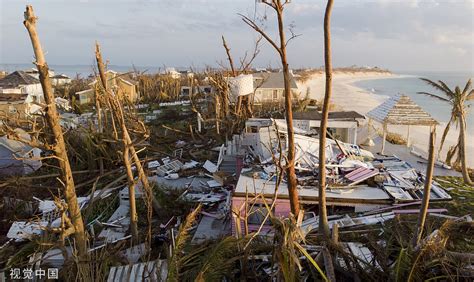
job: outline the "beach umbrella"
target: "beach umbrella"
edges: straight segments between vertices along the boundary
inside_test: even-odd
[[[367,113],[369,120],[374,120],[382,124],[383,128],[383,139],[382,143],[381,154],[384,154],[385,144],[387,133],[387,125],[404,125],[408,126],[407,137],[407,146],[409,146],[410,125],[419,126],[429,126],[430,128],[438,124],[438,121],[434,119],[431,115],[424,110],[406,95],[399,94],[393,97],[392,97],[377,107]]]

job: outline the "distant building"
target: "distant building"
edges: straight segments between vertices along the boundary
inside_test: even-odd
[[[42,150],[35,148],[18,141],[9,139],[5,136],[0,137],[0,138],[0,175],[25,175],[34,172],[42,166],[42,163],[40,159]],[[17,134],[22,138],[27,140],[31,140],[29,135],[24,131],[20,129],[16,129]]]
[[[130,75],[126,74],[121,74],[111,70],[106,72],[107,87],[113,90],[115,94],[122,98],[127,100],[132,103],[134,103],[139,100],[140,97],[138,89],[138,82],[133,79]],[[88,85],[92,88],[86,90],[80,91],[75,93],[78,99],[79,104],[86,104],[94,102],[94,91],[97,80],[95,80]]]
[[[255,91],[253,99],[255,104],[263,103],[276,102],[280,102],[284,100],[284,81],[282,72],[274,73],[263,72],[259,73],[253,73],[254,81],[254,85]],[[292,74],[290,74],[290,87],[293,92],[299,90]]]
[[[194,73],[192,71],[188,70],[182,70],[184,71],[179,71],[180,77],[182,78],[184,77],[188,78],[192,78],[194,77]]]
[[[51,77],[51,82],[53,86],[60,86],[71,83],[71,78],[64,74],[58,74],[60,75],[55,75]]]
[[[26,94],[28,95],[25,101],[27,103],[36,102],[41,104],[44,100],[43,91],[39,80],[29,75],[22,71],[16,71],[9,74],[0,80],[0,94]]]
[[[187,86],[181,86],[180,92],[180,96],[184,98],[188,98],[192,93],[192,95],[201,94],[211,94],[213,91],[213,87],[209,85],[201,85],[197,86],[193,86],[195,87]]]
[[[37,68],[31,68],[29,69],[23,71],[23,72],[37,79],[39,79],[39,72]],[[49,70],[48,72],[50,78],[51,77],[55,76],[55,74],[53,70]]]
[[[81,105],[92,103],[94,102],[94,90],[92,89],[88,89],[86,90],[80,91],[75,93],[78,103]]]
[[[181,78],[181,73],[175,70],[177,69],[173,68],[166,68],[164,73],[168,75],[170,75],[170,77],[174,79],[178,79]]]

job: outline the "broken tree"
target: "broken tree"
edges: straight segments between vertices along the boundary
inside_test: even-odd
[[[241,15],[243,21],[266,39],[278,53],[280,57],[283,69],[284,83],[285,109],[285,114],[287,129],[288,145],[288,149],[286,161],[286,167],[289,195],[291,206],[291,211],[295,216],[299,214],[300,207],[299,202],[297,188],[297,180],[295,172],[295,148],[293,122],[292,105],[292,95],[290,87],[290,74],[287,59],[286,46],[290,40],[297,36],[295,35],[286,40],[284,28],[283,15],[284,5],[288,3],[288,1],[275,0],[271,0],[261,2],[274,9],[277,15],[279,36],[279,45],[272,39],[251,19],[245,16]]]
[[[84,259],[87,254],[87,237],[84,229],[84,225],[76,195],[73,177],[67,153],[62,130],[60,125],[59,116],[57,111],[50,79],[49,76],[49,69],[44,56],[39,38],[36,29],[36,24],[37,18],[34,13],[32,6],[28,5],[24,14],[24,24],[29,34],[35,55],[37,68],[39,72],[39,77],[42,87],[46,104],[45,113],[47,122],[53,134],[55,143],[51,146],[55,156],[58,161],[60,169],[60,177],[64,187],[64,193],[68,207],[69,212],[74,230],[74,237],[80,259]]]
[[[425,179],[425,184],[423,192],[423,197],[422,204],[420,208],[420,212],[419,215],[417,228],[413,240],[413,247],[415,248],[419,243],[421,239],[428,209],[430,198],[433,174],[434,169],[435,155],[434,149],[436,136],[435,131],[436,127],[434,125],[430,133],[429,154],[426,176]]]
[[[138,235],[137,224],[137,219],[135,197],[135,184],[131,162],[130,153],[138,173],[138,177],[141,182],[146,195],[147,201],[150,201],[156,213],[160,211],[160,206],[154,195],[146,174],[144,170],[128,131],[125,118],[123,106],[119,100],[119,96],[107,87],[106,75],[99,44],[96,42],[96,59],[99,72],[99,77],[113,115],[121,132],[121,142],[122,140],[124,150],[123,155],[124,166],[126,167],[127,177],[129,184],[130,211],[132,236],[136,239]]]
[[[323,104],[322,114],[319,137],[320,135],[319,150],[319,231],[328,241],[330,236],[327,216],[326,201],[326,139],[329,111],[329,104],[332,92],[332,65],[331,50],[330,27],[330,22],[333,0],[328,0],[324,21],[324,41],[325,51],[324,55],[325,59],[325,78],[326,76],[325,93]]]

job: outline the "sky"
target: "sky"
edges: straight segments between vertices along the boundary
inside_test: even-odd
[[[276,20],[274,11],[252,0],[37,0],[0,0],[0,64],[33,62],[33,54],[28,34],[22,23],[25,4],[32,4],[39,19],[37,26],[47,61],[51,65],[92,65],[94,56],[94,44],[96,40],[101,44],[104,56],[114,65],[196,67],[213,66],[227,62],[220,36],[225,36],[235,61],[244,56],[246,50],[251,53],[258,35],[241,20],[240,14],[255,18],[276,42]],[[416,71],[474,71],[474,0],[335,0],[331,24],[333,64],[338,67],[354,65],[365,66],[377,66],[393,70]],[[323,21],[326,1],[322,0],[293,0],[285,6],[284,17],[287,35],[298,34],[288,45],[288,59],[291,68],[310,67],[319,67],[324,64]],[[269,44],[262,42],[255,66],[264,67],[268,66],[279,67],[279,57]]]

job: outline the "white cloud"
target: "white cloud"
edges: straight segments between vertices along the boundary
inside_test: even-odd
[[[253,15],[256,8],[259,15],[263,14],[264,8],[253,0],[73,0],[18,0],[14,1],[0,0],[0,33],[2,38],[0,48],[0,62],[26,62],[31,60],[31,47],[22,23],[24,4],[32,1],[39,18],[39,28],[42,41],[49,53],[48,58],[58,64],[90,64],[93,56],[92,49],[95,39],[100,40],[107,49],[107,53],[114,64],[128,64],[131,60],[138,64],[171,65],[212,64],[225,58],[219,37],[224,34],[237,58],[252,46],[256,33],[243,23],[237,14]],[[461,67],[467,69],[472,69],[474,42],[473,13],[474,0],[342,0],[335,2],[332,19],[332,33],[335,51],[335,61],[342,66],[358,63],[400,68],[400,62],[406,65],[406,69],[427,67],[440,69]],[[322,29],[325,1],[307,0],[294,0],[285,8],[285,25],[295,24],[295,32],[303,35],[289,44],[290,61],[293,65],[319,66],[323,63],[322,56],[323,33]],[[274,50],[265,46],[262,50],[258,63],[262,65],[278,62]],[[268,19],[265,23],[271,35],[275,35],[276,23],[272,11],[267,9]],[[442,60],[434,56],[445,56]]]

